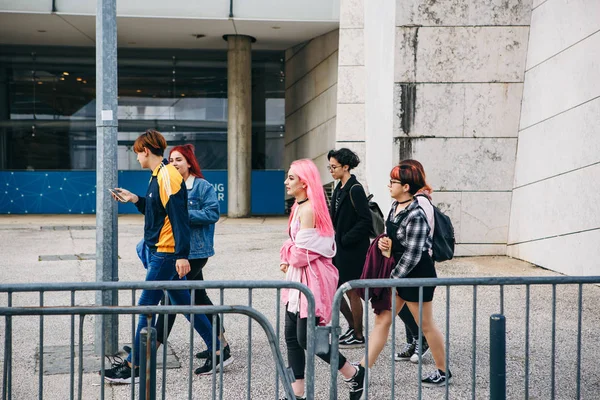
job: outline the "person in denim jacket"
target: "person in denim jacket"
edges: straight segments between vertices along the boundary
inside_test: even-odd
[[[215,224],[219,219],[220,211],[216,192],[212,184],[205,180],[199,166],[194,153],[194,146],[190,144],[176,146],[170,151],[169,161],[179,172],[184,179],[187,190],[188,204],[187,202],[191,233],[189,259],[191,270],[187,276],[187,280],[204,280],[203,269],[209,258],[215,254],[214,245]],[[196,354],[197,358],[206,360],[204,365],[196,369],[194,373],[202,375],[212,374],[213,369],[211,348]],[[199,305],[214,305],[208,296],[205,289],[195,290],[194,304]],[[218,337],[223,343],[223,368],[233,362],[228,344],[222,334]],[[158,342],[164,341],[164,318],[159,318],[156,328]],[[167,331],[168,336],[174,323],[176,315],[172,314],[168,316]],[[217,333],[221,332],[221,325],[219,316],[215,315]],[[213,319],[213,314],[205,314],[212,323]],[[217,372],[219,369],[219,359],[217,355]]]

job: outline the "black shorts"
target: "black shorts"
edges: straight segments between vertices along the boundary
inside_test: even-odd
[[[428,252],[423,252],[420,261],[410,273],[405,278],[437,278],[437,276],[433,261]],[[396,290],[400,298],[408,302],[419,302],[419,287],[398,287]],[[435,291],[435,286],[423,287],[423,302],[431,302]]]

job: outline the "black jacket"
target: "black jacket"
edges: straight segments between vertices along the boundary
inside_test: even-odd
[[[334,264],[340,272],[340,282],[342,283],[350,279],[359,279],[363,267],[370,242],[369,237],[372,221],[364,188],[360,184],[352,174],[350,178],[341,189],[341,182],[335,187],[332,197],[330,212],[334,227],[337,252],[333,260]],[[339,192],[339,206],[335,209],[335,200]],[[350,196],[350,189],[352,193],[353,206]]]

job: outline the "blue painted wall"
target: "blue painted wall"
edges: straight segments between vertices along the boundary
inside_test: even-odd
[[[0,214],[94,214],[96,201],[96,171],[67,171],[63,172],[53,171],[44,172],[16,171],[0,171]],[[251,202],[252,215],[284,215],[284,170],[267,171],[252,171]],[[119,186],[141,195],[145,194],[150,176],[149,171],[119,171],[118,176]],[[203,171],[206,178],[216,189],[222,215],[227,212],[227,171]],[[137,213],[137,209],[131,204],[119,204],[119,214]]]

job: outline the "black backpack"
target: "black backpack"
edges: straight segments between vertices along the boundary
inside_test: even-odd
[[[433,253],[432,257],[434,261],[439,262],[450,260],[453,258],[454,254],[455,240],[454,229],[450,218],[433,205],[430,199],[434,212],[434,218],[433,247],[432,249]]]
[[[377,203],[370,200],[373,198],[373,194],[371,194],[367,197],[368,205],[372,219],[372,224],[371,229],[369,233],[369,238],[373,239],[384,232],[385,227],[385,223],[383,215]],[[351,187],[349,192],[350,198],[352,205],[356,212],[355,204],[351,194],[351,191],[354,186],[363,186],[359,184],[356,184]]]

